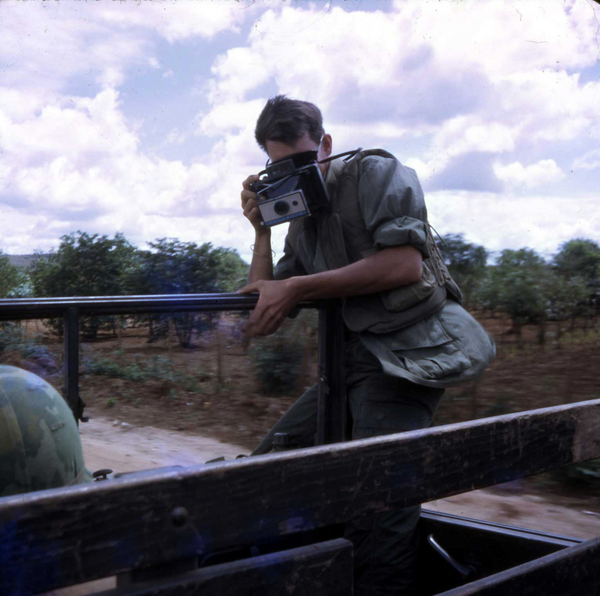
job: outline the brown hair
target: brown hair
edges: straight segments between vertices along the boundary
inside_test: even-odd
[[[309,102],[287,98],[285,95],[278,95],[268,100],[257,121],[255,132],[255,138],[259,146],[266,152],[266,141],[277,141],[288,144],[292,144],[307,133],[314,142],[319,143],[324,133],[322,114],[317,106]]]

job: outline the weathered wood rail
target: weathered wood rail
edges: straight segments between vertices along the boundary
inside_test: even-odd
[[[419,503],[502,482],[600,456],[600,400],[591,401],[383,437],[163,472],[151,472],[107,482],[0,499],[0,594],[22,596],[124,572],[234,549],[272,543],[281,538],[342,523],[363,515]],[[277,553],[270,561],[251,559],[218,569],[205,568],[180,576],[121,588],[111,594],[280,594],[286,591],[264,591],[268,576],[278,577],[285,568],[289,585],[302,586],[313,595],[351,594],[351,575],[347,542],[340,540],[320,546],[320,552]],[[594,594],[600,588],[599,541],[592,540],[504,573],[501,577],[493,576],[447,594],[509,594],[507,586],[525,584],[542,573],[566,589],[547,594]],[[229,591],[219,574],[233,573]],[[331,566],[336,592],[325,579]],[[330,587],[320,589],[319,580]],[[252,588],[251,578],[261,587]],[[243,581],[233,581],[238,572]]]

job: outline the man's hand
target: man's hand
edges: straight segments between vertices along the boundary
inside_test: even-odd
[[[256,175],[251,175],[242,183],[243,189],[241,193],[241,204],[244,216],[248,219],[254,228],[257,235],[260,235],[268,231],[268,228],[262,224],[262,218],[258,207],[256,194],[250,188],[250,184],[258,180],[260,178]]]
[[[271,335],[277,331],[293,308],[300,300],[291,280],[276,281],[261,280],[247,285],[236,293],[252,293],[257,291],[260,295],[257,304],[248,321],[242,329],[246,343],[253,337]]]

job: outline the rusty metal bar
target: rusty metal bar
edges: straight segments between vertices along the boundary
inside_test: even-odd
[[[347,430],[348,420],[343,364],[344,342],[344,325],[341,313],[341,303],[337,301],[330,301],[321,305],[319,312],[319,340],[318,373],[317,437],[315,441],[316,445],[320,445],[339,442],[348,440],[349,434]]]
[[[241,311],[253,309],[258,299],[258,295],[225,293],[221,294],[150,295],[146,296],[63,297],[59,298],[9,299],[0,299],[0,320],[9,320],[43,318],[62,317],[66,308],[73,307],[78,308],[80,315],[100,315],[162,312],[199,311]],[[320,304],[315,301],[299,303],[299,308],[316,308]]]
[[[85,405],[79,394],[79,313],[76,307],[71,306],[64,311],[63,320],[63,377],[64,381],[63,388],[64,397],[71,409],[77,422],[81,421],[87,422],[87,418],[83,416],[83,412]]]

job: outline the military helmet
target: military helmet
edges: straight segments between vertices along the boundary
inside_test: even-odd
[[[75,419],[65,400],[51,385],[33,373],[12,366],[0,365],[0,497],[91,481],[91,476],[84,463],[81,441]]]

